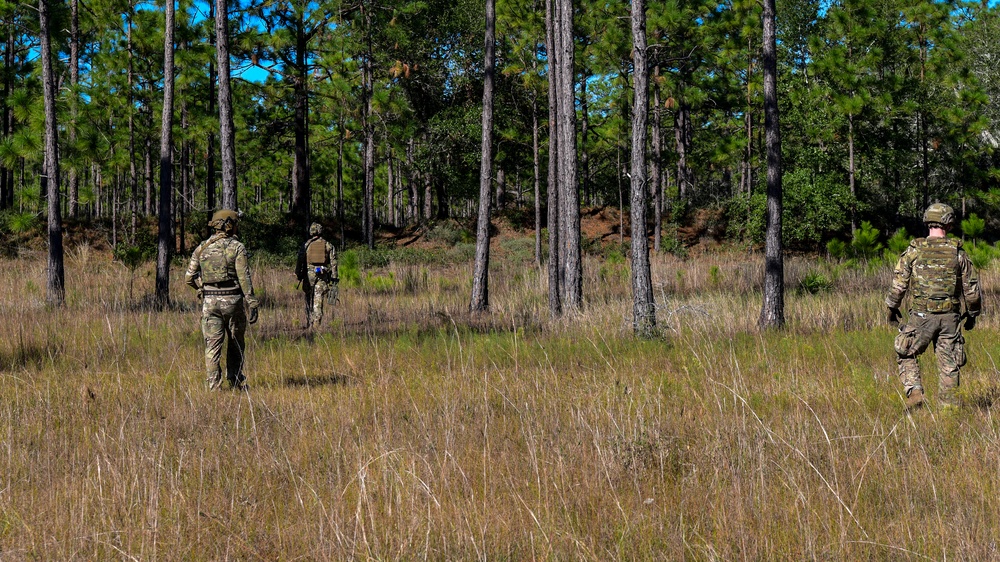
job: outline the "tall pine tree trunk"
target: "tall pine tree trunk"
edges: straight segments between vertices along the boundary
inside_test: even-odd
[[[535,261],[537,266],[541,268],[542,262],[541,228],[542,229],[540,192],[540,162],[539,129],[537,94],[532,93],[532,145],[533,167],[534,222],[535,228]]]
[[[70,5],[71,9],[70,44],[70,81],[72,89],[70,106],[71,112],[71,123],[69,129],[69,139],[71,145],[75,143],[77,134],[78,95],[76,91],[79,81],[79,48],[80,38],[78,4],[78,0],[71,0]],[[75,166],[71,166],[69,172],[69,206],[68,213],[71,218],[76,218],[78,214],[79,188],[79,177]]]
[[[296,66],[293,79],[294,89],[294,161],[293,165],[291,209],[293,218],[303,229],[309,221],[311,195],[308,162],[307,134],[308,126],[308,67],[306,59],[307,39],[303,17],[300,12],[298,24],[295,30],[296,44]]]
[[[556,105],[558,78],[558,74],[555,70],[556,28],[554,0],[545,0],[546,16],[546,36],[549,72],[548,90],[549,100],[549,123],[548,128],[549,144],[547,194],[547,223],[549,238],[548,295],[550,314],[554,317],[562,314],[562,248],[560,242],[560,227],[559,166],[559,139],[557,122],[559,117]]]
[[[559,137],[559,174],[561,213],[564,224],[563,233],[565,284],[565,295],[563,301],[568,310],[577,311],[582,308],[582,259],[580,241],[580,201],[577,179],[576,123],[574,83],[573,0],[556,0],[557,6],[557,57],[556,65],[559,76],[557,96]]]
[[[343,128],[341,128],[338,141],[337,174],[337,206],[336,211],[340,234],[340,240],[341,248],[344,248],[344,227],[343,198],[343,174],[344,152],[344,143],[345,141]]]
[[[363,67],[362,87],[363,103],[362,125],[364,137],[363,162],[364,171],[363,204],[363,242],[372,250],[375,244],[374,231],[374,184],[375,152],[372,96],[373,98],[373,71],[372,26],[371,7],[362,2],[365,22],[365,52],[362,63]]]
[[[854,123],[853,114],[848,113],[848,134],[849,184],[850,192],[852,197],[850,210],[851,216],[851,227],[852,237],[857,227],[856,218],[856,185],[854,147]]]
[[[493,105],[493,95],[495,59],[495,7],[494,0],[485,0],[485,39],[484,86],[482,108],[481,156],[479,206],[477,221],[476,249],[470,310],[474,312],[486,311],[489,306],[488,282],[489,278],[491,195],[491,178],[493,158],[492,151]],[[498,206],[502,205],[503,194],[498,190],[497,196]]]
[[[46,302],[53,306],[62,306],[65,301],[65,282],[60,204],[60,186],[56,113],[56,102],[57,90],[52,63],[52,50],[51,43],[48,0],[39,0],[39,15],[41,44],[39,55],[41,59],[45,118],[45,174],[48,210],[48,263],[46,293]]]
[[[222,207],[226,209],[238,210],[235,139],[235,131],[233,115],[230,72],[228,8],[227,0],[214,0],[216,13],[215,29],[216,33],[216,56],[218,68],[218,98],[220,129],[220,143],[222,167]]]
[[[163,91],[163,103],[161,123],[159,207],[158,212],[158,244],[155,289],[155,300],[158,306],[163,307],[169,305],[169,273],[170,259],[174,246],[173,225],[170,201],[173,192],[172,181],[172,162],[173,140],[172,135],[174,92],[174,0],[165,0],[164,70]]]
[[[781,152],[777,87],[775,0],[764,0],[763,31],[763,52],[765,115],[765,138],[767,157],[767,198],[765,246],[765,268],[763,302],[758,324],[763,329],[784,327],[784,293],[783,270]]]
[[[0,117],[3,121],[0,127],[0,131],[5,138],[13,133],[13,110],[7,102],[13,89],[13,72],[8,71],[3,73],[3,96],[0,100]],[[14,183],[14,170],[0,164],[0,209],[10,209],[13,205]],[[6,31],[4,57],[4,69],[13,69],[14,61],[14,27],[13,22],[7,22]]]
[[[585,70],[581,72],[580,83],[581,92],[580,101],[581,127],[579,159],[580,169],[580,192],[582,192],[585,204],[590,204],[594,201],[590,177],[588,142],[589,134],[589,118],[587,85],[589,80],[590,74]]]
[[[216,136],[214,130],[211,126],[207,135],[206,182],[206,201],[207,209],[214,210],[217,204],[216,159],[215,154]],[[207,102],[208,106],[208,115],[217,116],[216,109],[217,95],[216,91],[217,81],[216,62],[210,59],[208,81],[209,90]],[[209,19],[215,19],[215,0],[209,0]],[[216,44],[216,33],[210,33],[209,40],[210,45],[214,48]]]
[[[648,72],[646,54],[646,21],[644,0],[632,0],[631,28],[633,41],[634,97],[632,125],[631,174],[631,207],[630,211],[631,233],[631,277],[633,293],[633,329],[636,334],[645,337],[651,335],[655,327],[655,304],[653,298],[649,258],[649,249],[646,231],[647,186],[646,169],[646,154],[648,103]]]
[[[189,201],[193,201],[191,185],[191,179],[193,172],[190,155],[191,149],[188,134],[189,123],[186,99],[182,104],[181,112],[182,118],[181,126],[182,130],[181,168],[181,190],[180,203],[178,207],[178,218],[176,228],[178,236],[178,251],[180,255],[186,255],[186,242],[185,237],[187,212],[189,208]]]
[[[654,82],[653,86],[654,98],[653,103],[652,140],[651,170],[650,187],[653,198],[654,222],[654,251],[659,252],[661,247],[663,212],[663,192],[661,188],[661,159],[662,143],[660,123],[661,119],[659,75],[660,77],[660,67],[656,66],[654,72]]]

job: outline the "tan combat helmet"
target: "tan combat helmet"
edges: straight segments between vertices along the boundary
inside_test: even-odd
[[[309,236],[321,236],[323,232],[323,228],[321,224],[314,222],[309,226]]]
[[[925,211],[923,218],[924,224],[939,224],[944,227],[948,227],[952,225],[954,221],[954,210],[949,205],[941,203],[932,203]]]
[[[229,209],[223,209],[215,212],[210,220],[209,225],[217,231],[223,231],[231,235],[236,229],[238,218],[237,212]]]

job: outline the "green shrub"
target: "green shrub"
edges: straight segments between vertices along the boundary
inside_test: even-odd
[[[475,256],[476,247],[475,243],[459,243],[445,253],[445,259],[452,263],[462,263],[471,262]]]
[[[355,249],[360,268],[365,269],[386,267],[392,262],[392,250],[378,247],[371,249],[363,246]]]
[[[680,239],[677,233],[677,225],[671,224],[664,227],[661,234],[661,251],[665,253],[671,254],[680,259],[686,259],[689,253],[688,249]]]
[[[395,286],[395,278],[392,272],[390,272],[386,275],[378,275],[371,272],[366,274],[364,286],[366,291],[377,293],[387,293],[392,291]]]
[[[720,281],[721,275],[720,268],[716,265],[711,265],[708,271],[710,285],[714,288],[718,287]]]
[[[898,256],[904,252],[910,244],[912,237],[907,232],[905,228],[899,228],[888,240],[886,245],[888,250],[889,251],[896,256]]]
[[[863,220],[861,228],[855,230],[854,236],[851,242],[851,249],[854,256],[860,259],[869,260],[877,258],[883,246],[877,241],[880,235],[880,231],[873,227],[871,223]]]
[[[986,219],[979,218],[974,212],[966,219],[961,221],[961,226],[963,234],[972,240],[977,240],[981,238],[985,230]]]
[[[814,248],[824,238],[840,230],[843,225],[850,222],[849,212],[852,204],[853,198],[847,186],[836,174],[819,174],[804,168],[800,168],[783,174],[782,181],[783,204],[782,221],[782,236],[785,244],[792,247],[796,246]]]
[[[832,239],[827,244],[827,250],[830,257],[836,259],[845,259],[849,257],[849,247],[844,241],[837,239]]]
[[[304,240],[304,235],[297,233],[288,221],[285,214],[275,211],[262,211],[254,210],[241,216],[239,222],[239,237],[252,255],[261,257],[265,262],[293,265],[297,258],[300,247]],[[204,224],[193,216],[188,228],[199,229],[204,228]]]
[[[430,228],[425,236],[427,240],[443,242],[450,245],[454,245],[460,243],[467,243],[476,241],[473,233],[467,229],[463,228],[454,222],[441,222],[434,225]]]
[[[360,270],[360,262],[357,251],[352,249],[341,254],[338,260],[338,275],[341,286],[346,287],[356,287],[360,286],[361,279]]]
[[[800,282],[799,288],[802,292],[810,294],[815,294],[832,289],[833,283],[828,277],[819,272],[809,271]]]
[[[500,247],[508,254],[511,261],[529,262],[534,260],[534,238],[527,238],[519,237],[517,238],[509,238],[501,239],[500,243]]]
[[[34,213],[26,212],[17,213],[17,211],[4,215],[3,223],[3,227],[12,234],[17,235],[23,235],[36,229],[41,224],[40,216]]]
[[[986,243],[973,243],[965,244],[964,247],[974,267],[981,270],[986,269],[997,256],[998,249]]]

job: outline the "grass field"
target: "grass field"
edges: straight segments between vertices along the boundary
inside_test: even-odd
[[[57,311],[44,307],[44,253],[2,261],[0,276],[0,560],[469,560],[1000,560],[1000,425],[991,408],[1000,395],[999,344],[993,311],[997,272],[982,271],[987,315],[967,337],[970,362],[963,372],[963,408],[947,413],[937,408],[933,354],[921,358],[930,404],[911,416],[904,415],[892,348],[893,331],[882,323],[888,270],[837,269],[831,287],[814,294],[796,289],[807,273],[832,268],[806,258],[788,259],[787,330],[761,334],[755,327],[760,305],[760,257],[721,253],[690,258],[652,257],[662,338],[638,341],[629,333],[631,304],[626,263],[590,257],[585,264],[587,308],[581,314],[554,321],[547,316],[545,278],[531,264],[496,253],[491,288],[493,312],[480,318],[467,315],[471,267],[441,264],[383,267],[361,288],[345,288],[333,318],[313,337],[302,333],[303,307],[290,269],[256,263],[254,273],[264,305],[248,337],[248,393],[206,391],[197,302],[174,266],[172,311],[157,312],[141,304],[153,285],[151,267],[138,270],[131,299],[128,270],[85,245],[67,253],[67,306]]]

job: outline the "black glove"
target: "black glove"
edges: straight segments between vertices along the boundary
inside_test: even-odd
[[[249,309],[248,320],[249,324],[255,324],[258,319],[258,307],[254,307]]]
[[[889,307],[888,310],[887,321],[890,325],[897,326],[902,317],[901,313],[899,309],[895,307]]]
[[[974,329],[976,324],[976,317],[970,316],[966,316],[964,324],[964,329],[968,331]]]

